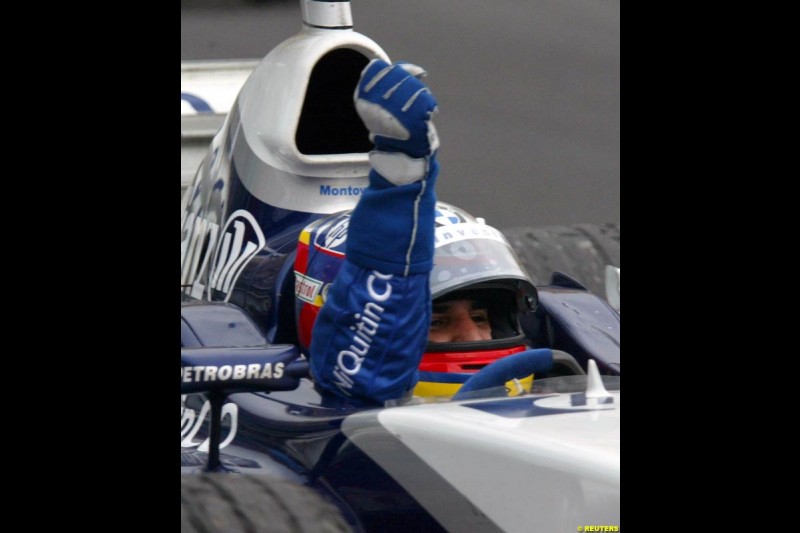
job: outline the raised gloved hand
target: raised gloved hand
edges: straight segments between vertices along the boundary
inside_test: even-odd
[[[425,84],[418,79],[426,73],[420,67],[406,63],[397,63],[390,65],[381,59],[373,59],[364,70],[354,95],[356,110],[369,131],[376,148],[369,156],[374,169],[385,178],[396,185],[404,185],[422,179],[428,171],[430,157],[434,155],[439,146],[438,136],[432,118],[437,111],[437,102]]]

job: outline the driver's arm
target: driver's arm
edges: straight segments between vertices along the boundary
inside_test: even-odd
[[[401,397],[412,390],[417,381],[417,368],[426,344],[431,315],[429,279],[434,253],[435,184],[438,173],[436,154],[438,138],[431,119],[436,110],[436,100],[416,75],[421,69],[410,65],[390,64],[374,59],[364,70],[354,96],[358,112],[370,132],[375,148],[370,154],[371,169],[368,187],[354,210],[349,223],[345,263],[331,287],[314,327],[310,349],[311,372],[318,388],[325,392],[363,402],[376,403]]]

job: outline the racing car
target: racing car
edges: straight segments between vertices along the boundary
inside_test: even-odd
[[[526,531],[574,531],[577,526],[619,524],[619,260],[589,277],[604,279],[605,299],[568,273],[552,272],[548,281],[537,285],[539,309],[522,320],[533,349],[472,370],[454,396],[406,398],[368,409],[321,395],[313,385],[297,333],[295,261],[301,232],[316,220],[353,208],[367,184],[371,144],[351,98],[361,72],[372,58],[390,59],[377,43],[353,29],[350,3],[301,0],[303,28],[258,61],[182,64],[181,338],[181,426],[182,530]],[[531,390],[508,390],[521,367],[536,377]],[[579,233],[593,235],[595,245],[607,231],[583,227]],[[544,268],[534,252],[526,250],[532,268]],[[531,239],[531,228],[509,233]],[[197,162],[192,180],[186,168]]]

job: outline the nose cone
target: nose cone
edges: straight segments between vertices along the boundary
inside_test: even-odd
[[[311,27],[335,29],[347,29],[352,28],[353,24],[350,1],[334,1],[302,0],[302,11],[304,24]]]

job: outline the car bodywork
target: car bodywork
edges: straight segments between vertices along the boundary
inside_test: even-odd
[[[502,386],[457,400],[437,398],[401,400],[379,409],[366,409],[320,395],[313,387],[296,335],[294,258],[301,229],[320,217],[354,207],[368,180],[370,142],[351,100],[361,70],[371,58],[390,59],[377,43],[353,30],[349,2],[301,1],[304,26],[297,35],[279,44],[261,61],[182,64],[181,383],[182,473],[210,470],[265,473],[312,487],[336,503],[355,530],[556,531],[588,524],[619,524],[619,274],[616,270],[616,309],[567,276],[555,273],[549,285],[538,287],[540,308],[522,321],[532,346],[542,347],[536,356],[559,361],[559,353],[571,355],[538,374],[534,393],[509,398]],[[190,167],[198,164],[190,182]]]

